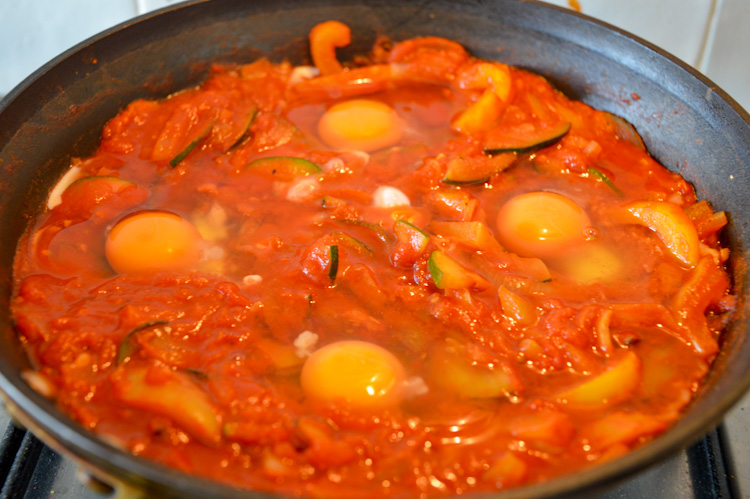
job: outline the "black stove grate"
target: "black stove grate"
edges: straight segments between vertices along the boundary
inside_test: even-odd
[[[733,477],[731,460],[723,449],[723,430],[720,426],[690,448],[644,471],[632,478],[596,496],[602,499],[656,498],[719,499],[729,499],[742,497]],[[82,499],[103,499],[110,496],[90,489],[80,482],[77,466],[45,445],[30,433],[9,422],[0,443],[0,499],[36,499],[56,497]]]

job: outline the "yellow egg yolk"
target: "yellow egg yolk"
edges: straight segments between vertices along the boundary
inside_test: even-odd
[[[594,282],[614,283],[622,274],[625,266],[621,256],[613,249],[598,242],[586,242],[572,247],[570,251],[565,252],[558,257],[551,259],[551,266],[568,277],[582,284]]]
[[[575,243],[584,241],[584,229],[590,225],[590,219],[580,206],[568,197],[556,193],[539,191],[519,195],[506,202],[501,208],[497,216],[498,237],[505,247],[520,256],[545,258],[558,255],[560,251]]]
[[[304,393],[310,398],[318,402],[344,402],[356,409],[384,408],[397,405],[403,397],[403,389],[406,378],[405,372],[399,360],[387,350],[377,345],[362,341],[347,340],[330,344],[314,352],[305,362],[301,375],[301,383]]]
[[[328,146],[338,149],[360,150],[366,152],[373,151],[394,145],[401,140],[404,132],[403,123],[395,111],[389,106],[381,102],[362,99],[356,99],[339,103],[328,109],[319,121],[317,127],[319,136]]]
[[[184,270],[196,265],[202,255],[203,240],[196,228],[178,215],[170,212],[150,210],[133,213],[119,220],[111,229],[106,239],[105,252],[108,262],[117,273],[134,273],[177,270]]]

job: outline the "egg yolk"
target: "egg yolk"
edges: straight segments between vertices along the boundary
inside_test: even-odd
[[[590,225],[590,219],[580,206],[568,197],[556,193],[539,191],[522,194],[511,199],[502,206],[497,216],[498,237],[505,247],[520,256],[545,258],[558,255],[560,251],[573,244],[584,240],[584,229]]]
[[[396,405],[401,401],[406,377],[405,372],[399,360],[387,350],[374,344],[362,341],[347,340],[330,344],[314,352],[304,364],[301,375],[301,383],[304,393],[313,400],[325,403],[337,401],[344,401],[354,408],[359,409],[383,408]]]
[[[378,150],[395,144],[401,140],[404,130],[403,123],[395,111],[389,106],[381,102],[362,99],[356,99],[339,103],[328,109],[319,121],[317,127],[320,138],[329,146],[338,149],[344,149],[359,150],[367,152]]]
[[[203,239],[195,227],[178,215],[167,211],[140,211],[124,217],[113,226],[106,239],[105,250],[106,257],[112,268],[119,273],[137,273],[158,271],[183,270],[191,267],[197,263],[202,255]]]
[[[578,282],[584,284],[594,282],[614,283],[620,277],[624,270],[624,262],[615,250],[600,243],[594,242],[587,242],[576,246],[563,254],[558,258],[552,259],[552,266],[561,273]]]

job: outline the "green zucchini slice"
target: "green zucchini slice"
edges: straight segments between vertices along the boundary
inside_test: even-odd
[[[330,245],[329,248],[330,262],[328,276],[331,281],[335,280],[338,271],[339,261],[339,254],[337,245]]]
[[[280,157],[268,157],[258,159],[252,162],[247,166],[247,170],[271,181],[290,182],[297,178],[323,172],[319,166],[312,162],[302,158],[278,156]]]
[[[633,125],[623,118],[614,114],[606,112],[602,112],[606,116],[615,134],[619,139],[632,144],[642,150],[646,150],[645,144]]]
[[[480,289],[485,289],[489,287],[490,283],[480,275],[464,267],[441,251],[433,251],[430,256],[428,262],[428,269],[436,286],[440,289],[467,289],[471,288]]]
[[[339,219],[338,221],[343,224],[345,224],[362,227],[368,229],[373,232],[375,236],[379,239],[384,242],[388,242],[388,236],[384,229],[379,225],[364,221],[355,219]],[[324,200],[325,203],[325,197]]]
[[[253,106],[246,117],[241,129],[236,138],[232,143],[227,150],[230,150],[240,145],[245,139],[249,134],[250,128],[256,117],[258,112],[257,106]]]
[[[430,237],[427,233],[410,222],[403,219],[398,219],[394,224],[394,231],[396,234],[399,244],[407,244],[420,253],[424,251],[427,247]]]
[[[214,126],[214,121],[211,121],[201,128],[182,150],[169,161],[170,166],[174,168],[186,158],[201,142],[209,136]]]
[[[571,125],[569,122],[562,122],[548,126],[540,126],[520,127],[510,130],[503,130],[502,133],[497,130],[488,132],[487,140],[485,144],[485,153],[492,155],[513,152],[520,154],[533,152],[543,148],[554,144],[560,140],[569,132]]]
[[[372,255],[374,252],[372,248],[363,242],[349,235],[339,231],[331,232],[331,235],[338,243],[343,245],[348,248],[353,250],[360,254],[368,254]]]
[[[135,342],[135,337],[137,333],[148,328],[159,325],[166,325],[168,321],[159,320],[147,322],[135,328],[126,335],[119,347],[116,360],[116,365],[120,364],[135,353],[137,349],[137,345]]]
[[[463,157],[454,158],[448,163],[446,173],[442,181],[445,183],[455,185],[463,185],[480,184],[486,182],[494,175],[501,172],[509,167],[515,162],[517,155],[512,152],[495,155],[463,158]]]

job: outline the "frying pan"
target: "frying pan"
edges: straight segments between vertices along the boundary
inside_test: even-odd
[[[750,204],[744,198],[750,190],[750,116],[719,88],[680,61],[641,40],[579,14],[529,0],[433,0],[409,3],[399,0],[259,0],[255,1],[203,0],[158,11],[113,28],[69,50],[34,73],[0,102],[0,382],[9,412],[49,444],[121,490],[142,491],[164,497],[271,497],[232,489],[147,462],[97,440],[33,390],[19,376],[30,365],[12,327],[9,313],[15,245],[32,218],[42,211],[49,191],[73,158],[89,155],[95,150],[104,123],[136,98],[159,98],[199,82],[206,75],[209,61],[247,62],[265,54],[276,62],[286,58],[296,64],[309,62],[306,35],[315,23],[334,18],[351,26],[355,43],[339,54],[343,59],[368,51],[376,35],[383,34],[397,40],[422,35],[438,35],[459,41],[478,57],[495,59],[540,73],[569,96],[633,122],[654,157],[695,184],[698,195],[729,214],[731,224],[724,237],[734,256],[730,269],[739,298],[739,314],[723,336],[722,348],[704,385],[682,419],[664,435],[618,460],[546,483],[516,490],[502,497],[539,497],[587,493],[643,468],[692,443],[713,426],[750,385],[750,343],[746,340],[748,331],[747,298],[750,294],[744,268],[750,249]]]

